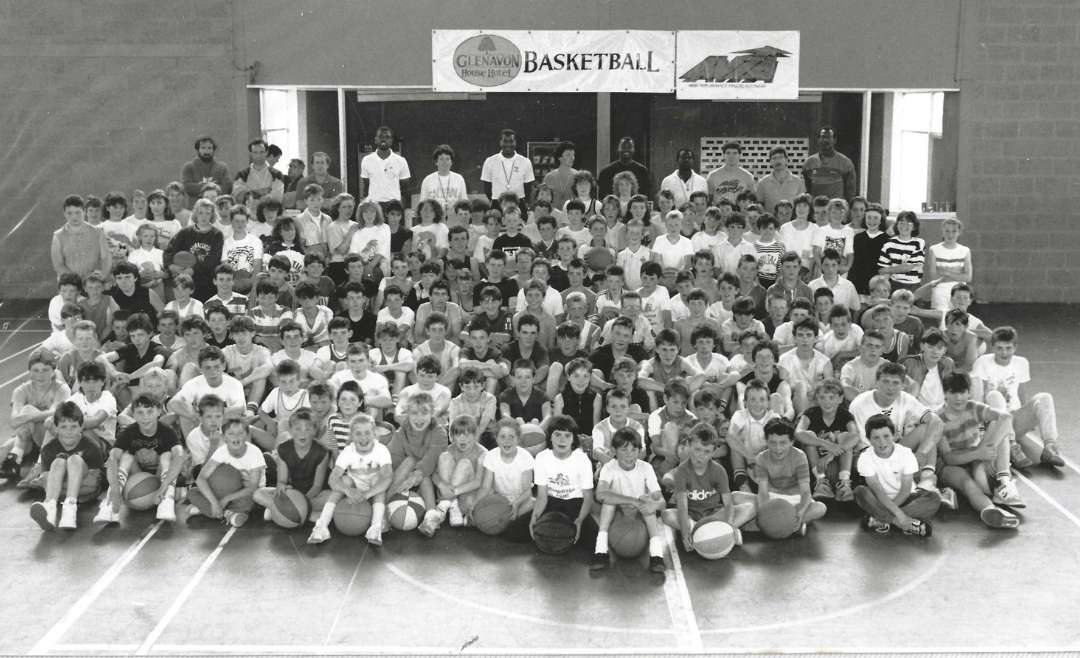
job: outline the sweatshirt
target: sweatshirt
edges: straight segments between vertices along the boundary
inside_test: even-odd
[[[193,200],[199,198],[204,178],[210,178],[220,186],[223,194],[230,194],[232,189],[232,181],[225,163],[213,160],[207,164],[197,157],[182,167],[182,180],[185,192],[189,198]]]
[[[111,269],[111,254],[108,242],[103,231],[91,225],[87,224],[76,230],[66,224],[52,233],[51,256],[54,269],[58,275],[73,272],[84,278],[90,273],[96,270],[106,273]]]
[[[194,289],[193,297],[204,302],[215,293],[212,283],[214,269],[220,264],[223,250],[224,236],[217,228],[211,227],[209,231],[199,232],[193,224],[180,230],[172,239],[164,251],[163,258],[164,268],[168,269],[176,253],[186,250],[196,257],[197,261],[193,268]]]

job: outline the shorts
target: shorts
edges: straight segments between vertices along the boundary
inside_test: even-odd
[[[796,506],[802,503],[802,497],[797,494],[782,494],[769,491],[769,500],[778,499],[784,500]]]
[[[703,510],[688,509],[688,516],[695,524],[705,519],[711,517],[718,517],[723,513],[725,508],[721,505],[711,509]]]
[[[548,497],[544,513],[551,512],[561,512],[572,520],[576,520],[580,514],[583,503],[583,498],[563,499]]]

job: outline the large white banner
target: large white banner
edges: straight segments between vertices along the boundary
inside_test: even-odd
[[[456,92],[605,92],[670,93],[674,90],[675,32],[614,30],[608,31],[434,30],[432,38],[432,86],[435,91]]]
[[[799,43],[800,35],[798,31],[679,31],[677,35],[676,94],[678,99],[797,99],[799,94]]]

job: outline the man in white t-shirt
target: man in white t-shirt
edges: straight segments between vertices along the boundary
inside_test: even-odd
[[[207,346],[200,351],[198,356],[200,375],[188,380],[168,403],[168,410],[178,416],[182,432],[185,437],[199,424],[198,401],[206,395],[212,393],[223,400],[226,406],[225,412],[227,417],[240,417],[247,414],[245,392],[239,380],[225,373],[225,359],[221,350],[213,346]]]
[[[1015,355],[1016,329],[1007,326],[994,329],[991,338],[991,352],[977,358],[971,371],[972,385],[972,399],[982,401],[996,409],[1010,411],[1015,435],[1012,451],[1012,465],[1019,468],[1031,465],[1036,460],[1058,467],[1065,465],[1057,447],[1058,433],[1055,402],[1051,394],[1042,392],[1031,395],[1026,386],[1031,381],[1030,366],[1027,358]],[[1028,434],[1037,429],[1043,443],[1042,447]]]
[[[394,132],[388,127],[380,125],[375,134],[376,151],[367,155],[362,159],[360,167],[360,197],[380,204],[395,200],[403,203],[407,202],[406,185],[411,176],[408,164],[404,157],[392,151]]]
[[[860,394],[851,401],[849,409],[862,433],[862,444],[865,448],[869,443],[865,430],[866,422],[874,415],[885,415],[895,424],[898,442],[914,451],[921,469],[917,480],[920,488],[936,491],[936,478],[937,444],[942,435],[943,422],[914,396],[903,390],[906,379],[906,370],[902,365],[887,362],[878,367],[875,388]]]
[[[677,156],[677,170],[663,179],[660,187],[661,191],[668,190],[673,194],[675,208],[680,209],[686,206],[689,202],[691,194],[695,192],[703,192],[708,193],[708,185],[705,178],[693,170],[695,159],[692,149],[679,149]]]
[[[516,153],[516,132],[511,129],[503,129],[500,133],[500,152],[488,157],[483,164],[481,175],[485,193],[489,199],[495,200],[505,192],[514,192],[522,201],[530,198],[533,183],[535,179],[532,163],[528,158]]]
[[[421,184],[420,199],[435,199],[442,207],[446,217],[453,212],[454,203],[461,201],[468,201],[466,183],[461,174],[451,171],[455,154],[452,148],[446,144],[441,144],[436,147],[433,153],[433,159],[437,170],[424,178]]]
[[[854,493],[856,502],[868,515],[864,520],[865,526],[885,535],[893,525],[908,534],[929,537],[932,529],[929,520],[939,510],[942,500],[938,493],[921,487],[913,491],[913,482],[918,469],[918,461],[910,449],[896,442],[896,427],[888,416],[876,414],[860,425],[861,431],[869,435],[870,448],[860,454],[857,464],[859,472],[868,484],[856,487]]]

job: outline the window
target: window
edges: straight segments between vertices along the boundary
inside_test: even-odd
[[[285,172],[291,159],[296,158],[303,159],[299,144],[300,139],[299,130],[297,92],[289,89],[262,89],[260,92],[261,130],[262,137],[270,144],[276,144],[282,151],[283,155],[277,167],[280,171]]]

